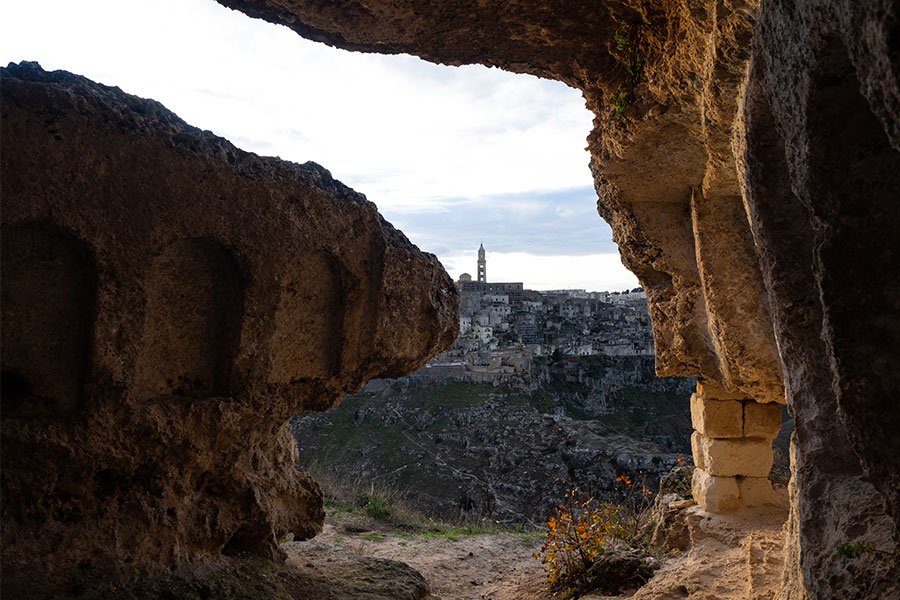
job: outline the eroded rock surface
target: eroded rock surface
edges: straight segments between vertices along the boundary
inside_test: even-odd
[[[896,400],[900,374],[896,367],[900,345],[900,210],[900,29],[897,3],[886,0],[681,0],[670,2],[611,0],[597,3],[358,0],[336,3],[313,0],[219,0],[250,15],[285,24],[306,37],[352,50],[412,53],[447,65],[474,62],[557,79],[581,89],[596,118],[589,146],[601,213],[611,224],[625,264],[637,274],[649,297],[659,374],[694,376],[761,403],[788,402],[796,422],[791,526],[784,595],[859,598],[900,596],[897,551],[900,520],[900,412]],[[848,546],[870,549],[852,560],[836,550]]]
[[[314,541],[286,543],[284,548],[288,556],[287,565],[300,572],[309,581],[305,590],[306,597],[318,600],[426,600],[434,598],[429,592],[429,586],[421,574],[407,564],[393,560],[361,555],[341,546]]]
[[[153,598],[149,580],[215,578],[216,566],[241,556],[283,557],[276,540],[289,532],[302,539],[316,535],[323,523],[322,497],[318,486],[295,467],[296,447],[285,423],[298,412],[325,409],[372,377],[398,376],[416,369],[456,338],[456,289],[434,256],[422,253],[378,214],[375,206],[312,163],[298,165],[245,153],[210,133],[190,127],[160,105],[64,72],[45,73],[33,62],[2,69],[2,520],[4,597],[136,594],[136,583]]]

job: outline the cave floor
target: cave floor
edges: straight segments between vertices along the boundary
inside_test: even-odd
[[[497,533],[426,536],[393,530],[387,525],[370,524],[366,527],[331,514],[322,533],[312,542],[285,544],[289,564],[306,572],[319,570],[323,563],[335,564],[372,559],[387,559],[411,566],[426,580],[433,598],[444,600],[541,600],[554,598],[544,587],[545,567],[531,555],[540,547],[542,540],[539,534]],[[689,551],[666,557],[659,572],[641,589],[616,596],[589,595],[582,598],[593,600],[632,599],[759,600],[774,598],[780,581],[783,561],[785,510],[774,508],[745,510],[731,515],[712,515],[695,506],[685,509],[684,518],[690,532],[691,544]],[[372,589],[391,581],[395,584],[410,578],[407,572],[395,572],[388,568],[366,572],[367,585]],[[403,597],[426,598],[412,582]],[[346,579],[354,576],[342,571],[337,576]]]
[[[771,507],[747,509],[728,515],[716,515],[705,512],[698,505],[685,509],[684,518],[690,534],[690,550],[667,560],[654,577],[633,596],[633,600],[650,600],[687,598],[691,600],[768,600],[776,597],[781,582],[784,554],[786,508]]]
[[[518,600],[526,598],[543,599],[553,597],[543,589],[545,575],[543,565],[531,555],[539,549],[543,539],[540,534],[492,533],[469,535],[412,535],[376,525],[370,530],[361,530],[357,523],[327,522],[323,532],[315,538],[318,542],[346,547],[358,555],[388,559],[408,564],[422,574],[428,582],[432,595],[443,600],[465,599]]]

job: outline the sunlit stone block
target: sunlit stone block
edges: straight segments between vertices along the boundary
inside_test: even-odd
[[[742,402],[735,400],[726,400],[710,399],[696,393],[691,396],[691,415],[693,428],[709,438],[738,438],[743,436],[743,413]]]
[[[720,477],[714,476],[702,469],[695,468],[692,480],[692,493],[694,500],[706,510],[714,513],[730,512],[736,510],[740,507],[740,493],[737,481],[734,477]]]
[[[740,494],[740,501],[743,506],[750,507],[769,505],[778,505],[782,504],[782,500],[774,489],[771,482],[765,477],[738,477],[737,482]]]
[[[722,387],[718,383],[712,382],[705,382],[697,381],[697,394],[707,399],[730,400],[742,400],[750,398],[745,393],[738,391],[729,391]]]
[[[773,452],[770,440],[754,438],[722,439],[710,439],[702,435],[697,438],[697,451],[705,470],[716,476],[733,476],[766,477],[770,471],[773,460]]]
[[[703,455],[700,449],[702,434],[694,430],[691,437],[692,454],[695,467],[701,469],[705,469],[705,465],[703,461]]]
[[[744,437],[756,437],[768,439],[772,439],[778,435],[781,425],[781,407],[776,403],[768,403],[764,404],[755,402],[748,402],[744,404],[743,431]]]

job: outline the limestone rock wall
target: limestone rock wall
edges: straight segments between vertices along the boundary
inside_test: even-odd
[[[868,598],[900,596],[896,555],[900,520],[900,453],[897,358],[900,345],[900,209],[900,53],[899,7],[889,0],[708,0],[579,2],[352,0],[336,3],[313,0],[220,0],[223,4],[290,27],[306,37],[352,50],[411,53],[447,65],[474,62],[557,79],[579,88],[596,117],[589,144],[601,215],[611,223],[624,263],[638,275],[649,297],[660,375],[689,375],[746,401],[788,403],[796,420],[790,530],[784,597]],[[847,547],[864,550],[855,558],[847,556]]]
[[[900,306],[897,302],[900,279],[900,219],[896,201],[900,198],[900,56],[898,52],[898,6],[877,2],[806,2],[798,6],[773,1],[761,15],[745,95],[744,151],[745,197],[761,268],[769,294],[795,425],[793,463],[795,494],[791,518],[799,539],[789,540],[789,551],[800,569],[786,571],[785,598],[826,597],[866,598],[900,596],[900,560],[896,555],[900,520],[900,442],[896,434],[900,419],[896,390],[900,380],[895,364],[900,350]],[[866,548],[859,558],[847,559],[847,547]]]
[[[625,264],[639,276],[649,296],[660,375],[701,376],[760,399],[785,403],[781,369],[749,223],[746,218],[732,141],[732,125],[740,113],[740,90],[745,80],[757,3],[673,2],[610,1],[593,3],[520,0],[509,2],[416,2],[392,0],[335,3],[312,0],[221,0],[222,4],[289,27],[307,37],[346,49],[392,53],[406,52],[445,64],[479,63],[560,80],[583,91],[587,105],[595,114],[595,128],[588,140],[601,213],[611,224]]]
[[[435,257],[421,252],[379,215],[375,206],[312,163],[298,165],[246,153],[210,133],[190,127],[160,105],[64,72],[45,73],[34,62],[2,68],[2,270],[2,584],[4,597],[39,597],[126,586],[183,571],[201,573],[216,561],[239,556],[280,557],[277,539],[289,532],[302,539],[316,535],[323,522],[322,496],[318,486],[295,467],[296,447],[285,423],[298,412],[326,409],[371,378],[397,376],[414,370],[456,338],[456,288]]]

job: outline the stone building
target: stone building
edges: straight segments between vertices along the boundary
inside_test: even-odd
[[[477,266],[478,270],[478,281],[472,281],[470,276],[465,280],[462,275],[457,283],[462,296],[478,297],[485,294],[506,296],[510,304],[519,305],[523,300],[523,283],[519,282],[511,283],[500,282],[496,283],[488,283],[486,277],[486,265],[485,250],[482,243],[478,250]],[[467,303],[464,298],[463,303]]]

